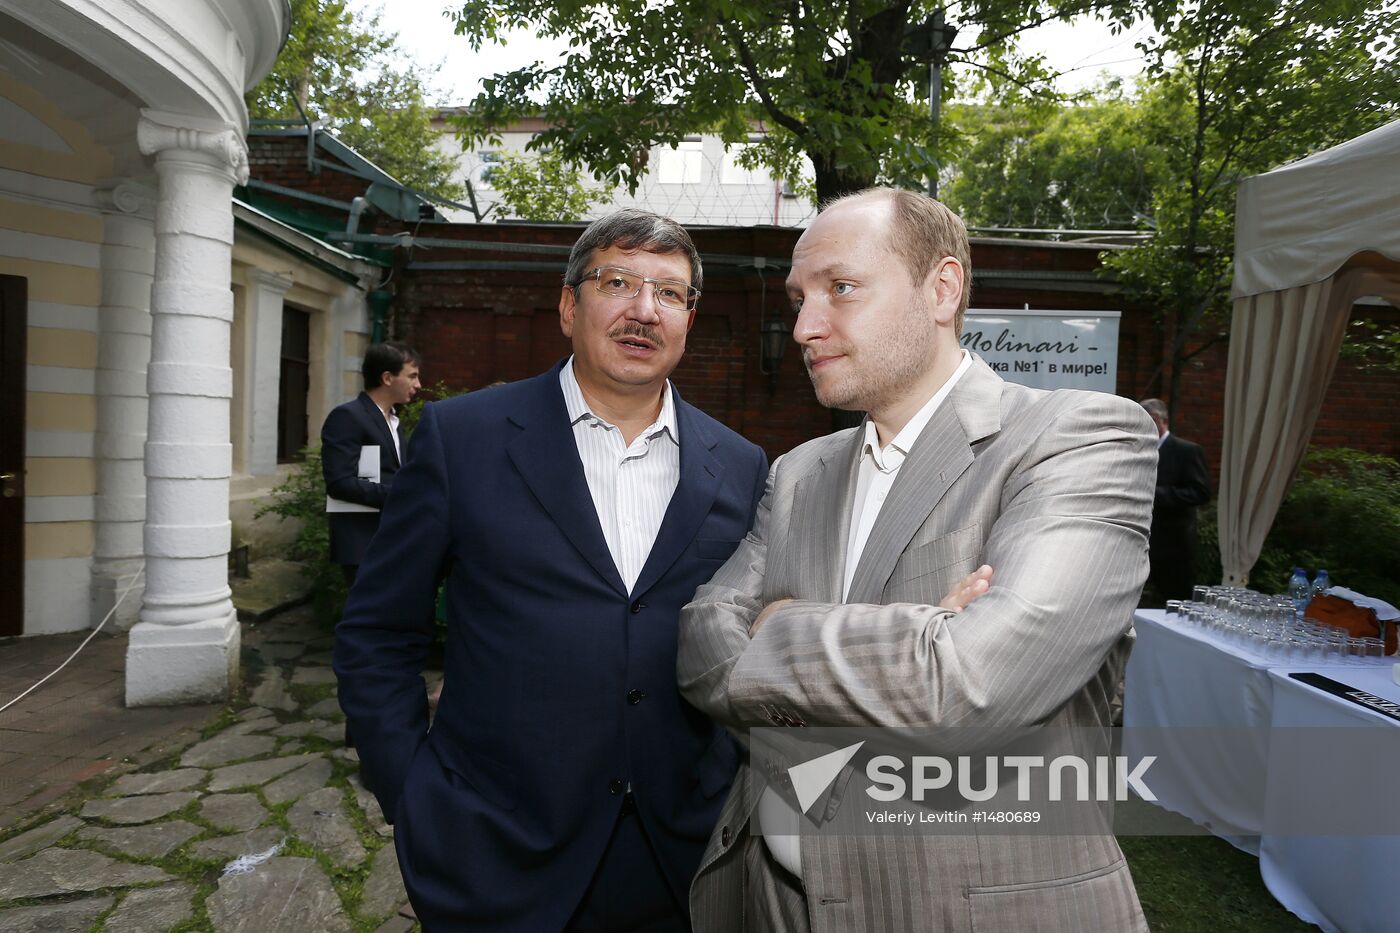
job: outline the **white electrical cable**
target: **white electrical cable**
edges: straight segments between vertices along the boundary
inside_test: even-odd
[[[143,574],[144,566],[135,572],[112,607],[103,619],[73,652],[58,667],[20,694],[0,707],[0,714],[23,699],[58,673],[73,660],[101,630],[114,614],[133,587]]]

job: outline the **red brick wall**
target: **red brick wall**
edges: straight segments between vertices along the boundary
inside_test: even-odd
[[[549,270],[471,271],[410,268],[398,272],[395,306],[395,335],[412,343],[424,357],[425,380],[469,389],[537,374],[569,351],[556,319],[564,257],[437,248],[416,251],[412,261],[492,260],[547,262]],[[788,345],[773,392],[759,368],[759,332],[763,309],[792,323],[781,281],[786,271],[768,270],[766,294],[761,294],[757,270],[707,264],[704,294],[684,359],[673,377],[684,397],[764,447],[772,457],[831,429],[831,414],[816,404],[795,343]],[[1147,308],[1125,304],[1120,297],[1092,290],[1072,291],[1035,288],[1033,280],[1011,288],[1004,279],[974,288],[975,307],[1121,311],[1117,392],[1132,399],[1166,392],[1154,379],[1165,343]],[[1339,364],[1313,440],[1320,445],[1355,447],[1400,458],[1400,381],[1392,375],[1358,373],[1355,366]],[[1205,447],[1214,479],[1218,477],[1227,341],[1222,340],[1192,359],[1182,379],[1174,430]],[[1098,262],[1093,251],[998,243],[974,243],[973,268],[1063,271],[1095,269]],[[800,231],[776,228],[699,228],[692,232],[703,254],[787,257]],[[423,235],[495,242],[571,244],[581,229],[576,226],[424,225]],[[1392,309],[1358,308],[1358,312],[1384,320],[1400,319]]]

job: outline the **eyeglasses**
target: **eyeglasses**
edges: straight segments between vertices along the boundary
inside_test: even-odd
[[[622,268],[609,266],[596,268],[587,274],[573,288],[578,288],[584,280],[593,279],[597,291],[610,297],[628,299],[636,297],[644,284],[651,283],[658,306],[677,311],[691,311],[695,309],[700,292],[697,288],[676,280],[650,278]]]

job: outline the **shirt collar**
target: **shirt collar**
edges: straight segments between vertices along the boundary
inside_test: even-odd
[[[1160,450],[1164,444],[1166,440],[1170,435],[1170,430],[1163,432],[1160,436],[1156,447]]]
[[[971,355],[965,350],[960,350],[961,361],[951,376],[915,414],[882,452],[879,445],[877,428],[871,419],[866,418],[863,454],[869,453],[875,465],[882,473],[898,469],[942,402],[951,392],[954,386],[971,364]]]
[[[560,382],[570,423],[574,425],[585,419],[591,419],[609,427],[615,427],[589,409],[573,369],[573,357],[571,356],[560,371]],[[671,385],[668,378],[663,387],[662,406],[659,416],[642,434],[649,438],[663,432],[679,445],[679,434],[676,419],[676,413]]]

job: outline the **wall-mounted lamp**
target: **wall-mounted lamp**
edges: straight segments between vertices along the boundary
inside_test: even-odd
[[[777,387],[781,362],[790,337],[789,330],[781,318],[771,317],[763,321],[760,331],[761,348],[760,371],[768,376],[770,394],[774,394]]]

